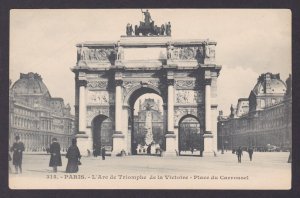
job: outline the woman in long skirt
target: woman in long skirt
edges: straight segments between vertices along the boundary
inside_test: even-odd
[[[52,144],[50,146],[50,153],[51,155],[49,165],[51,167],[53,167],[53,172],[57,172],[57,166],[62,166],[61,156],[60,149],[60,145],[57,141],[57,138],[53,138],[52,140]]]
[[[79,171],[78,166],[80,162],[80,158],[81,158],[80,152],[77,146],[77,142],[76,139],[72,139],[72,144],[68,149],[66,156],[67,159],[68,157],[68,163],[66,168],[66,172],[69,173],[75,173]]]
[[[23,142],[20,141],[20,137],[18,136],[15,137],[16,142],[13,145],[11,149],[12,152],[13,150],[13,164],[15,167],[16,174],[18,174],[18,168],[20,171],[21,174],[22,172],[22,160],[23,152],[25,149]]]

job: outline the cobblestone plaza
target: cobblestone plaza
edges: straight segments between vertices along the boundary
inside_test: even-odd
[[[108,157],[103,161],[101,158],[87,157],[82,158],[82,163],[77,174],[66,174],[65,170],[67,162],[66,158],[62,156],[63,166],[58,168],[58,173],[53,174],[51,167],[48,167],[50,155],[25,155],[23,161],[23,173],[18,175],[14,174],[10,174],[10,188],[35,189],[47,188],[52,189],[89,189],[93,188],[102,189],[121,189],[125,188],[166,189],[237,189],[289,189],[291,182],[291,164],[287,163],[289,152],[254,152],[253,161],[250,161],[247,153],[244,153],[241,164],[237,163],[237,156],[228,151],[215,157],[208,156],[201,158],[196,152],[194,156],[166,157],[144,156]],[[30,182],[27,181],[30,177]]]

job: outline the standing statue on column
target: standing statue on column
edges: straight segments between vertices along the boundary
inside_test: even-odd
[[[167,36],[171,36],[171,24],[169,21],[166,25],[166,34]]]
[[[128,23],[126,27],[126,34],[127,36],[131,36],[133,31],[132,25]]]
[[[161,30],[160,35],[164,35],[165,31],[165,25],[163,23],[161,26]]]
[[[174,48],[170,43],[167,48],[167,59],[173,59],[173,52]]]

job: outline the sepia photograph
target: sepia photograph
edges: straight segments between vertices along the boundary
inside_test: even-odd
[[[290,9],[142,9],[11,9],[9,16],[9,136],[8,183],[10,189],[167,189],[288,190],[292,187],[292,15]]]

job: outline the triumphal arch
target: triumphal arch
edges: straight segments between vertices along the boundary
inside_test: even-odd
[[[170,22],[159,28],[153,23],[142,23],[134,28],[141,33],[135,34],[131,24],[127,24],[126,36],[121,36],[118,42],[84,42],[76,45],[77,49],[77,65],[71,69],[75,74],[75,110],[77,127],[77,143],[82,155],[87,155],[88,151],[93,151],[95,134],[93,130],[100,124],[107,124],[111,127],[112,155],[117,155],[121,153],[132,154],[132,128],[134,104],[138,97],[146,93],[154,93],[161,96],[163,102],[164,120],[166,124],[164,131],[165,142],[164,155],[171,155],[175,156],[178,151],[179,124],[184,117],[193,117],[198,120],[203,139],[199,144],[203,144],[204,153],[214,153],[217,149],[217,79],[222,66],[215,65],[215,52],[216,42],[208,39],[193,39],[178,40],[172,39]]]

